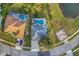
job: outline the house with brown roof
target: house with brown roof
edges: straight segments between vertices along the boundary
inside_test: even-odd
[[[25,29],[26,23],[24,23],[28,20],[28,16],[24,14],[15,13],[9,12],[9,13],[6,18],[5,22],[4,31],[7,32],[8,32],[14,35],[18,38],[23,38],[24,36]]]

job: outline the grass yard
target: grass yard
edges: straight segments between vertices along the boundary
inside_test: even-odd
[[[79,56],[79,49],[77,50],[75,49],[79,48],[79,45],[72,50],[74,51],[75,50],[77,51],[73,52],[74,56]]]
[[[79,56],[79,50],[78,50],[72,54],[74,54],[74,56]]]
[[[26,35],[24,41],[24,46],[27,47],[31,47],[31,40],[29,35]]]
[[[49,10],[47,10],[48,11],[48,13],[47,12],[45,12],[46,16],[48,15],[48,17],[46,17],[47,19],[46,21],[47,21],[47,26],[48,26],[48,40],[50,42],[50,45],[49,45],[50,47],[54,47],[55,44],[61,42],[58,39],[56,35],[56,32],[58,32],[58,31],[63,28],[66,32],[68,36],[72,35],[78,29],[78,26],[73,23],[77,23],[74,21],[69,19],[69,18],[66,18],[63,15],[60,9],[58,4],[51,4],[48,9],[50,9],[50,13]],[[46,43],[42,44],[43,42],[41,44],[44,45]],[[49,17],[49,13],[51,17]],[[44,40],[45,41],[45,40]],[[47,43],[47,42],[46,42]],[[46,46],[46,45],[45,45]]]
[[[15,38],[8,33],[6,32],[2,32],[0,29],[0,39],[2,39],[9,42],[16,44],[16,38]]]

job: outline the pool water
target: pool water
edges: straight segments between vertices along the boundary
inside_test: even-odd
[[[9,12],[9,15],[14,17],[14,18],[19,20],[20,21],[26,21],[28,19],[28,15],[22,14],[17,13]]]
[[[40,25],[44,23],[44,21],[42,20],[34,20],[35,25],[36,24],[40,24]]]
[[[26,21],[27,17],[26,15],[19,15],[18,17],[20,21]]]

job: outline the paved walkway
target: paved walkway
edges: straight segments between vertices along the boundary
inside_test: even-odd
[[[32,37],[31,44],[31,51],[39,51],[39,43],[38,43],[40,39],[41,38],[37,35],[37,31],[35,34],[36,35]]]

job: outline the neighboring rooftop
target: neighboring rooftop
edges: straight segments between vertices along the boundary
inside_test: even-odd
[[[7,32],[14,34],[17,38],[23,38],[24,36],[25,24],[26,24],[25,21],[29,19],[28,18],[27,15],[23,14],[16,13],[10,12],[9,13],[6,18],[5,22],[4,31]]]
[[[65,31],[63,30],[65,29],[61,29],[60,31],[56,33],[57,36],[60,41],[62,41],[66,39],[67,37],[67,35]]]

